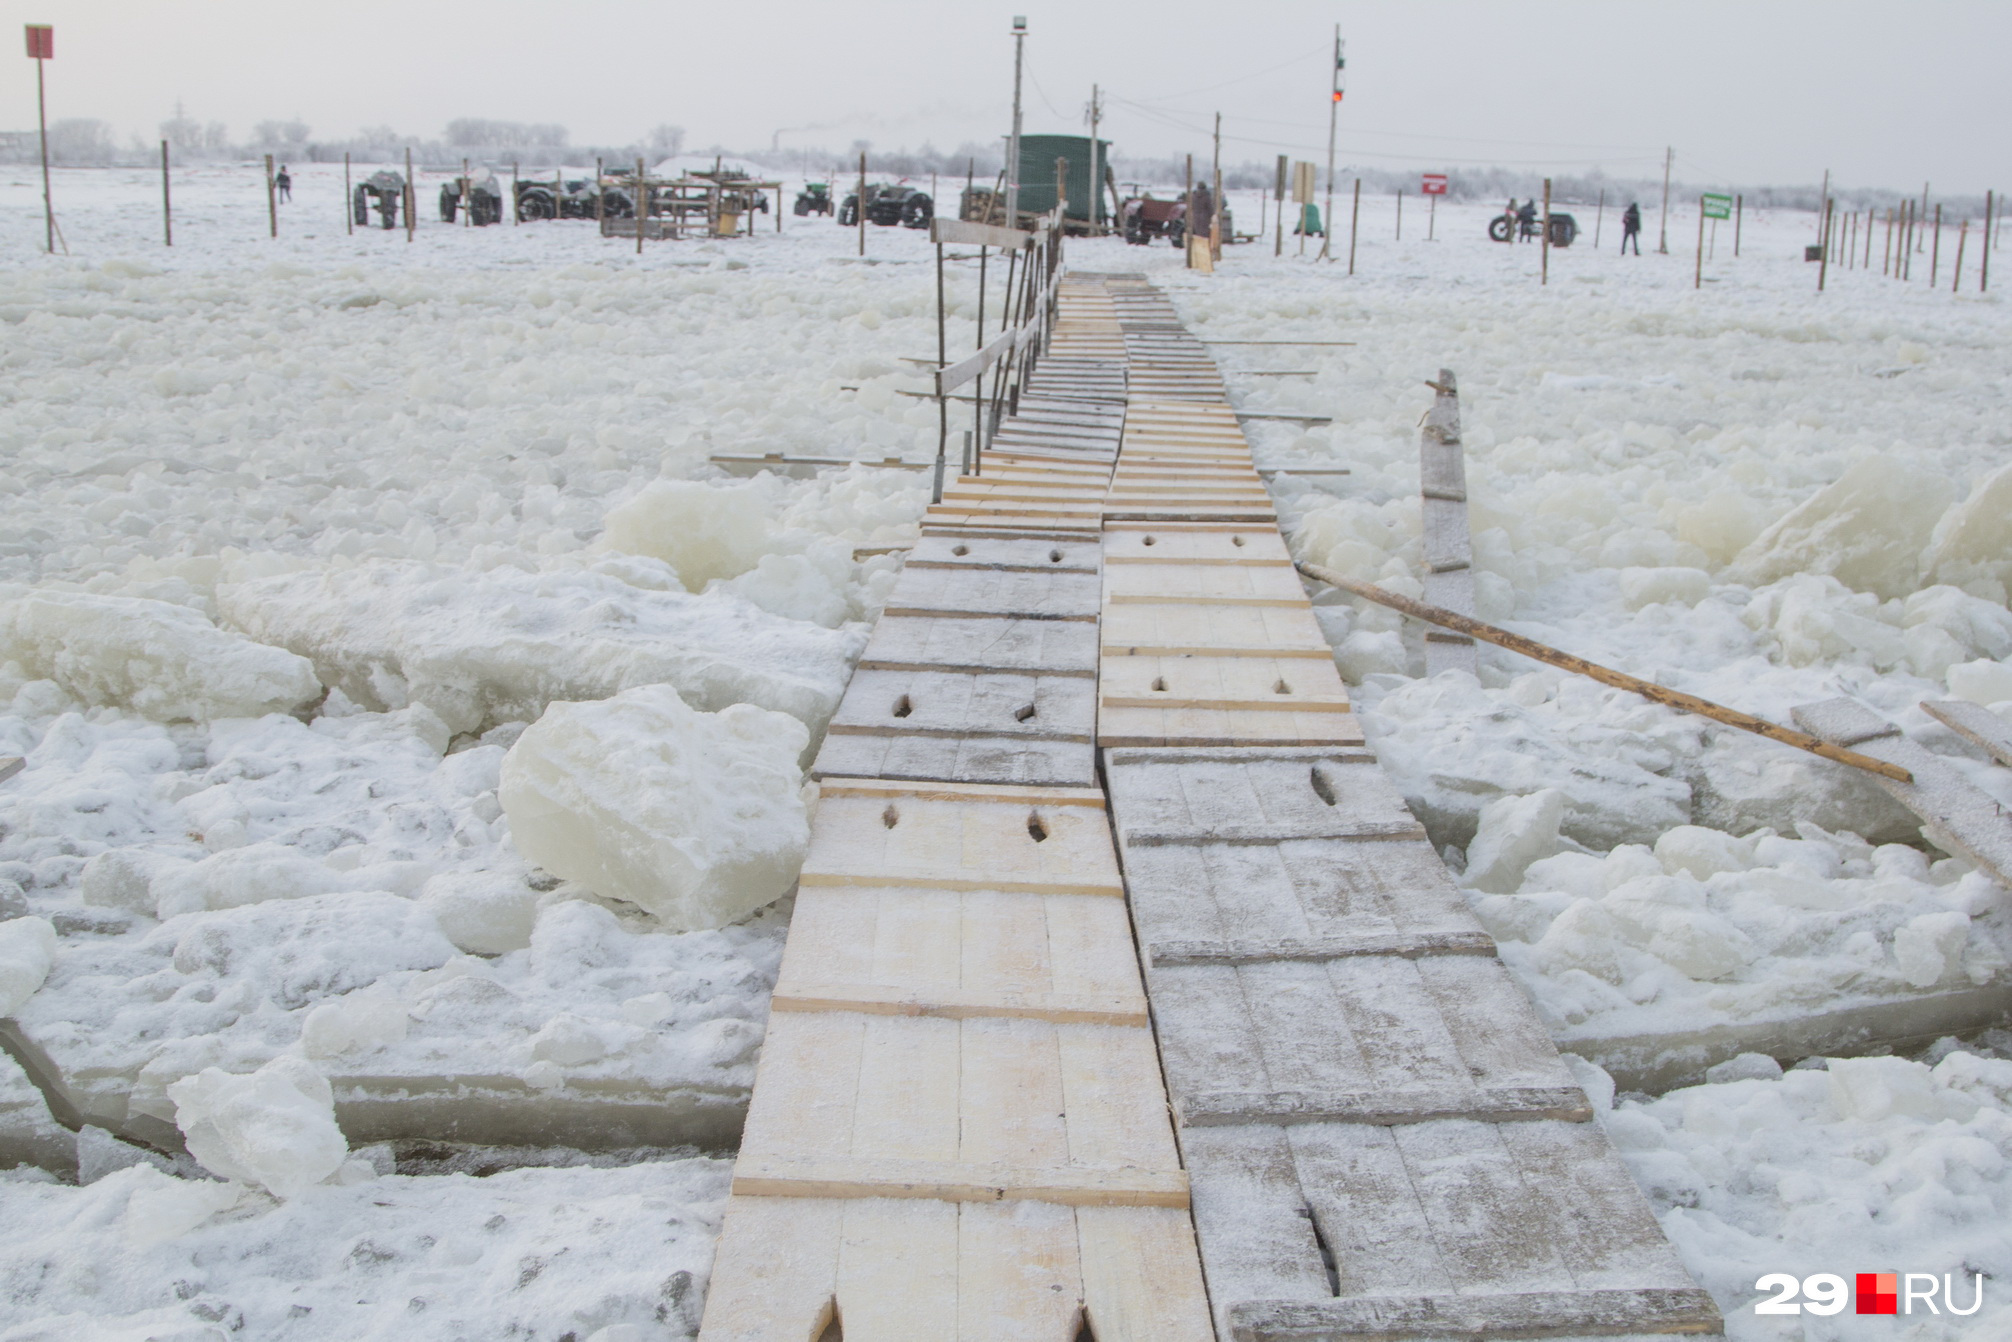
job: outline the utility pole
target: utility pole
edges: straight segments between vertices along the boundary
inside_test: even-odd
[[[1013,33],[1015,45],[1015,64],[1012,123],[1008,149],[1005,228],[1017,228],[1020,166],[1019,162],[1022,132],[1022,102],[1021,93],[1024,41],[1026,34],[1026,16],[1015,16],[1013,20]]]
[[[1668,219],[1670,179],[1674,153],[1673,147],[1666,147],[1666,157],[1662,203],[1659,248],[1659,254],[1668,254],[1667,223]]]
[[[1332,261],[1330,244],[1333,227],[1333,205],[1337,115],[1344,95],[1345,77],[1345,46],[1337,24],[1335,30],[1335,49],[1332,93],[1330,105],[1330,125],[1327,158],[1327,182],[1326,209],[1323,221],[1321,256]]]
[[[27,52],[36,62],[41,164],[44,189],[46,250],[53,256],[55,249],[55,233],[48,151],[44,73],[46,60],[53,57],[53,27],[45,25],[26,25]]]
[[[1091,236],[1100,236],[1102,231],[1096,218],[1101,209],[1103,190],[1099,153],[1098,131],[1101,113],[1098,86],[1093,84],[1092,97],[1090,105],[1090,182],[1088,224]]]

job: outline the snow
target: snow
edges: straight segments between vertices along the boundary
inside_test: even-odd
[[[0,1057],[0,1156],[61,1173],[0,1176],[0,1337],[370,1336],[688,1337],[694,1330],[728,1165],[665,1148],[731,1145],[746,1101],[791,902],[784,896],[727,925],[679,930],[608,878],[525,850],[499,790],[541,720],[654,694],[666,725],[619,748],[649,755],[710,714],[786,714],[756,785],[718,773],[695,809],[650,816],[639,789],[575,741],[578,814],[690,838],[743,794],[786,822],[724,827],[775,849],[700,860],[780,864],[738,896],[783,895],[788,797],[896,570],[923,508],[926,474],[855,467],[806,480],[725,480],[709,454],[928,458],[937,426],[909,357],[936,349],[927,239],[873,228],[862,265],[850,230],[790,218],[781,237],[631,248],[594,239],[591,223],[346,232],[339,169],[301,164],[278,241],[266,238],[262,172],[228,165],[177,175],[177,247],[157,246],[157,184],[144,172],[59,170],[56,196],[74,257],[39,259],[39,182],[0,180],[6,535],[0,537],[0,750],[30,762],[0,793],[0,926],[46,919],[55,953],[9,1025],[54,1061],[90,1122],[163,1140],[205,1076],[282,1102],[246,1105],[245,1135],[337,1131],[353,1153],[282,1200],[91,1131],[62,1134],[20,1069]],[[1478,613],[1562,648],[1782,722],[1796,703],[1853,694],[2008,802],[2003,773],[1916,706],[1946,693],[2012,712],[2012,468],[2006,468],[2000,299],[1932,291],[1833,266],[1822,298],[1800,256],[1808,218],[1747,212],[1743,258],[1713,257],[1696,292],[1688,260],[1559,251],[1540,290],[1535,250],[1482,242],[1483,207],[1443,206],[1437,241],[1390,238],[1389,203],[1365,202],[1357,272],[1243,246],[1210,278],[1183,273],[1172,249],[1071,242],[1078,267],[1151,272],[1203,338],[1357,340],[1355,348],[1216,347],[1240,406],[1335,422],[1250,424],[1259,461],[1348,465],[1347,478],[1278,476],[1273,489],[1299,555],[1419,595],[1418,380],[1450,365],[1462,384]],[[1685,1257],[1747,1339],[1788,1336],[1746,1312],[1759,1262],[1799,1272],[1890,1268],[2004,1273],[2005,1063],[1984,1053],[1831,1062],[1832,1074],[1778,1065],[2002,1018],[2012,987],[2005,892],[1963,863],[1923,850],[1914,818],[1846,769],[1485,650],[1479,676],[1423,677],[1419,629],[1329,593],[1317,608],[1371,738],[1559,1038],[1635,1082],[1700,1084],[1603,1113]],[[528,1147],[637,1148],[623,1168],[541,1168]],[[410,1160],[411,1138],[475,1144],[485,1179]],[[969,337],[976,267],[951,268],[952,342]],[[1945,1333],[1982,1339],[2006,1320],[1988,1312]],[[280,1074],[324,1078],[328,1104]]]
[[[555,704],[513,744],[503,763],[498,796],[520,851],[541,867],[601,894],[637,905],[677,931],[723,927],[774,901],[792,888],[810,839],[799,760],[809,746],[809,732],[795,718],[740,702],[713,714],[693,710],[668,684],[633,688],[600,702]]]

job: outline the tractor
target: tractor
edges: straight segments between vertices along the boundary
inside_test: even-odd
[[[352,207],[354,224],[367,227],[369,211],[374,207],[380,215],[382,229],[391,230],[397,228],[400,205],[405,189],[405,179],[396,172],[387,169],[376,172],[353,188]]]
[[[1120,228],[1126,243],[1134,245],[1147,245],[1156,238],[1165,237],[1177,248],[1184,244],[1187,203],[1182,199],[1158,200],[1149,193],[1126,199],[1120,207]]]
[[[466,190],[471,223],[477,227],[500,223],[503,201],[503,189],[494,174],[489,173],[472,181],[458,177],[443,185],[439,197],[441,221],[452,224],[456,221],[463,195]]]
[[[522,181],[517,182],[517,210],[519,218],[525,221],[560,218],[593,219],[597,216],[596,195],[605,195],[605,212],[608,217],[630,217],[635,210],[628,192],[616,187],[599,188],[591,179],[572,179],[561,182]]]
[[[906,185],[867,184],[865,214],[867,222],[886,227],[898,225],[913,229],[928,228],[933,217],[933,200],[928,194]],[[859,199],[856,191],[846,197],[839,210],[838,223],[842,226],[855,226],[859,221]]]
[[[793,213],[801,218],[812,214],[830,215],[834,209],[829,183],[808,181],[795,198]]]

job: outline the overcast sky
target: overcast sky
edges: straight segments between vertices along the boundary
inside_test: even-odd
[[[1009,124],[1013,13],[1028,15],[1026,129],[1080,133],[1093,81],[1109,91],[1108,133],[1123,154],[1206,153],[1211,114],[1224,114],[1225,162],[1325,154],[1329,45],[1336,22],[1348,41],[1348,94],[1341,111],[1341,162],[1395,168],[1500,164],[1650,177],[1674,144],[1680,178],[1698,184],[1813,184],[1827,166],[1843,184],[1964,192],[2010,186],[2006,54],[2012,51],[2012,4],[2002,0],[1738,0],[1395,0],[1325,4],[1299,0],[1009,0],[996,6],[960,0],[682,0],[5,0],[12,56],[0,64],[0,128],[34,125],[33,63],[22,56],[19,22],[54,23],[58,54],[50,69],[50,117],[95,117],[148,137],[181,99],[194,119],[226,122],[238,138],[257,120],[299,118],[330,138],[373,124],[431,137],[458,115],[564,124],[576,143],[628,143],[659,122],[684,126],[692,147],[845,146],[860,138],[886,149],[993,139]]]

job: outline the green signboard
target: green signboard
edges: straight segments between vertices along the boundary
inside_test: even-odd
[[[1710,193],[1706,193],[1702,195],[1703,209],[1703,217],[1709,219],[1728,219],[1732,216],[1733,199],[1730,195]]]

